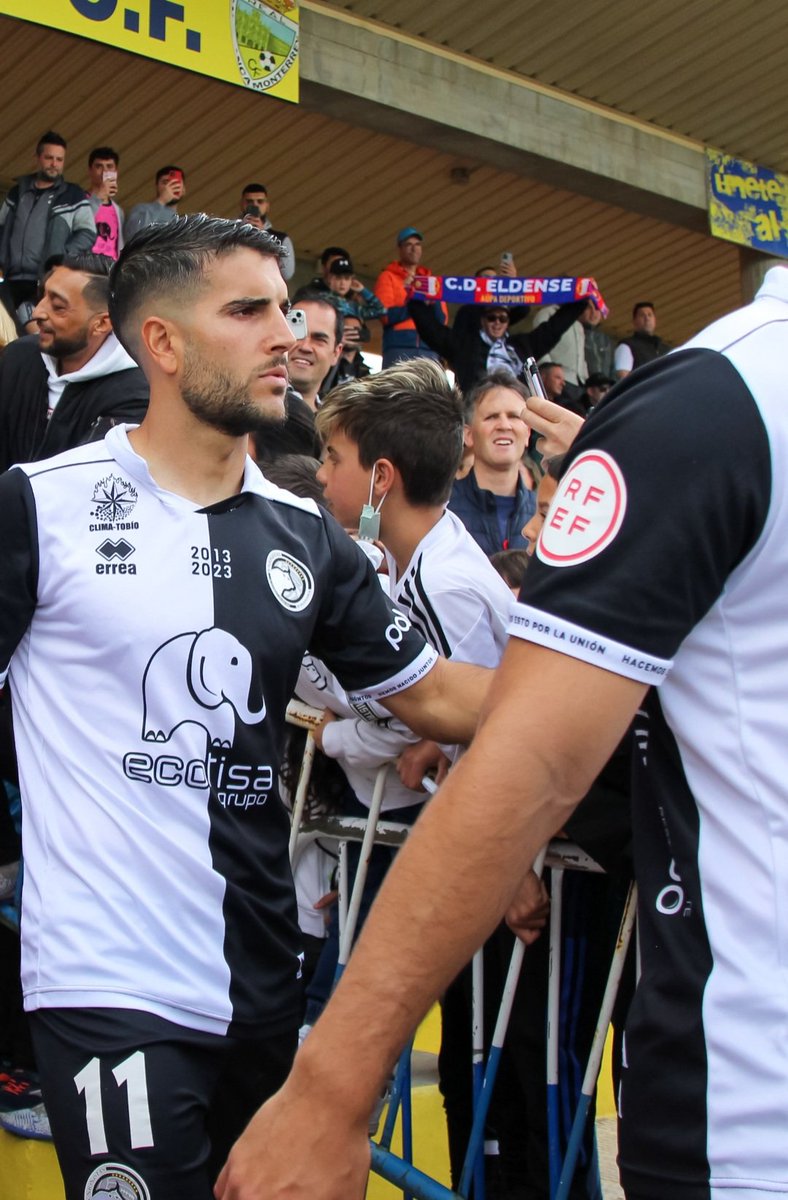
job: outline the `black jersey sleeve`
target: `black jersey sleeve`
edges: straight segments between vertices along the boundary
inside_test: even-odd
[[[348,535],[329,514],[324,513],[325,527],[330,546],[331,576],[324,593],[310,651],[328,665],[354,702],[367,698],[382,699],[417,682],[435,663],[437,655],[412,626],[409,620],[386,596],[368,559]]]
[[[646,683],[661,683],[681,642],[720,597],[731,573],[758,541],[767,518],[771,493],[771,458],[767,431],[758,406],[742,377],[725,356],[712,350],[690,349],[661,359],[629,377],[587,422],[569,454],[510,624],[509,632]]]
[[[35,608],[38,579],[38,547],[36,531],[35,505],[29,482],[23,471],[14,468],[0,475],[0,685],[4,683],[11,657],[30,623]]]

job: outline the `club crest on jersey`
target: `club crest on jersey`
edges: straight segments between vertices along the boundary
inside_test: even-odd
[[[312,574],[306,566],[288,553],[278,550],[273,550],[268,555],[266,561],[266,575],[272,592],[281,605],[289,611],[296,612],[304,610],[312,600],[315,588]]]
[[[536,547],[537,556],[546,564],[558,567],[572,566],[588,561],[603,551],[616,537],[624,518],[627,502],[627,489],[621,468],[607,452],[591,450],[580,455],[562,477],[548,511]]]
[[[118,530],[127,530],[139,528],[139,523],[128,520],[138,501],[138,493],[131,483],[111,473],[96,484],[93,493],[90,515],[95,521],[88,526],[91,532]]]
[[[150,658],[143,676],[143,740],[165,743],[182,724],[193,723],[205,729],[209,746],[230,747],[234,739],[236,718],[248,726],[263,721],[266,714],[265,700],[261,697],[260,708],[252,708],[249,702],[252,679],[252,659],[248,650],[228,631],[213,627],[199,632],[188,632],[174,637],[159,647]]]
[[[122,1164],[112,1163],[105,1163],[96,1168],[88,1178],[84,1191],[84,1200],[100,1200],[105,1197],[113,1197],[117,1200],[150,1200],[150,1192],[144,1180],[135,1170]]]

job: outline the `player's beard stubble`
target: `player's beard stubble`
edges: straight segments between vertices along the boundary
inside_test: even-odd
[[[203,356],[193,343],[188,346],[181,385],[181,395],[190,412],[199,420],[225,434],[236,437],[255,432],[267,426],[284,424],[286,417],[286,401],[284,395],[256,399],[252,391],[256,382],[260,386],[260,374],[272,368],[287,365],[287,359],[279,355],[259,365],[248,378],[242,378]]]

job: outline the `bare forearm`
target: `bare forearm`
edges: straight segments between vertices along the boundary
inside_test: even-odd
[[[441,658],[423,681],[417,685],[390,697],[384,702],[387,708],[407,726],[421,737],[444,744],[468,745],[476,732],[480,712],[494,674],[491,670],[464,663],[449,662]]]

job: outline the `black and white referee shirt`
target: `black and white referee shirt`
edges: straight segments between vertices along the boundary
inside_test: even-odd
[[[681,350],[636,372],[600,407],[575,444],[547,518],[512,621],[511,633],[652,685],[636,728],[635,834],[642,972],[626,1035],[620,1159],[625,1190],[642,1198],[750,1200],[788,1190],[788,268],[771,269],[754,303],[717,322]]]
[[[307,646],[328,663],[361,704],[413,684],[437,658],[384,595],[370,565],[337,524],[316,506],[271,486],[248,459],[242,493],[205,510],[158,487],[119,426],[104,441],[9,471],[0,480],[0,679],[10,676],[24,809],[23,984],[26,1008],[90,1006],[143,1009],[194,1029],[275,1034],[299,1015],[299,934],[287,853],[288,819],[275,789],[286,709]]]

